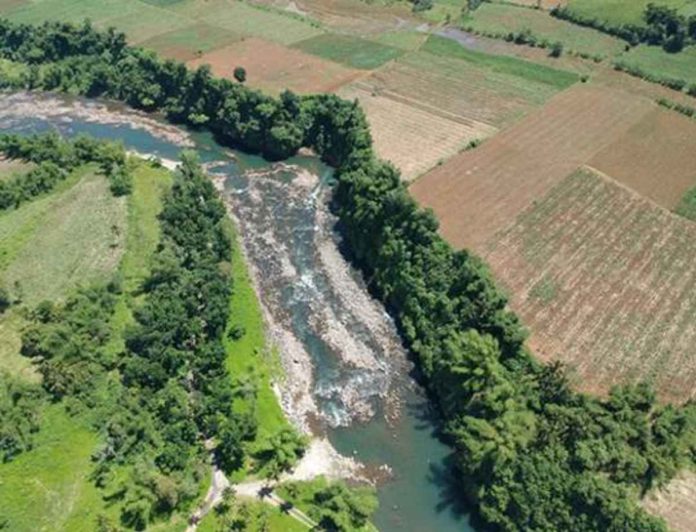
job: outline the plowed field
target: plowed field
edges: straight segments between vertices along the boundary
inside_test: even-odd
[[[696,282],[696,225],[669,212],[614,181],[589,170],[581,170],[564,179],[546,195],[523,211],[512,225],[492,236],[479,250],[489,262],[496,276],[510,290],[512,307],[520,314],[532,332],[530,344],[535,354],[543,360],[561,359],[575,372],[579,389],[600,393],[621,382],[644,380],[653,381],[662,399],[678,401],[688,400],[696,395]]]
[[[464,148],[474,139],[482,139],[493,135],[497,130],[491,126],[473,121],[465,121],[439,113],[435,114],[410,102],[372,93],[364,89],[353,86],[348,86],[338,92],[340,96],[350,99],[358,99],[366,113],[377,152],[380,157],[393,163],[401,170],[404,179],[412,180]]]
[[[247,72],[247,84],[275,93],[288,89],[301,93],[326,92],[334,91],[344,84],[360,76],[360,72],[309,54],[258,38],[247,38],[206,54],[187,63],[191,68],[203,64],[210,64],[215,75],[232,79],[234,67],[243,66]]]
[[[622,137],[632,126],[656,108],[652,101],[617,90],[585,85],[578,85],[557,95],[544,107],[490,139],[474,150],[461,153],[415,182],[411,187],[412,194],[424,205],[433,208],[441,223],[441,232],[455,247],[468,247],[477,250],[482,243],[512,222],[519,213],[535,200],[542,197],[555,185],[580,166],[590,160],[607,145]]]

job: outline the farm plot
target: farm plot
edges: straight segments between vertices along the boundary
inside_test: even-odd
[[[391,60],[395,59],[403,53],[401,49],[371,41],[351,36],[334,34],[326,34],[296,43],[294,47],[305,52],[355,68],[369,70],[374,69]]]
[[[566,3],[569,10],[584,18],[599,19],[614,25],[628,24],[643,25],[643,14],[648,4],[653,3],[674,8],[686,16],[696,13],[696,1],[692,0],[568,0]]]
[[[243,66],[247,72],[247,83],[276,94],[287,88],[300,93],[333,91],[359,76],[361,72],[282,45],[256,38],[247,38],[188,62],[188,66],[195,67],[204,64],[210,64],[215,75],[232,79],[235,66]]]
[[[696,501],[696,474],[692,472],[683,472],[663,489],[656,493],[649,493],[643,501],[644,508],[650,512],[663,518],[672,532],[693,532],[696,528],[696,512],[694,512],[694,501]]]
[[[469,122],[448,118],[391,98],[379,95],[353,85],[339,91],[339,95],[348,99],[358,99],[366,113],[377,152],[380,157],[391,162],[401,170],[403,177],[407,180],[412,180],[467,146],[470,141],[485,138],[494,134],[496,129],[483,123]]]
[[[126,205],[123,198],[114,198],[104,177],[83,170],[81,181],[59,195],[52,195],[29,203],[0,216],[0,234],[3,244],[3,252],[0,256],[0,276],[5,286],[12,287],[18,284],[22,287],[23,301],[29,305],[34,305],[45,299],[58,300],[76,286],[102,277],[115,269],[123,251],[126,217]]]
[[[269,7],[255,5],[239,1],[229,0],[219,0],[205,1],[198,0],[172,6],[172,11],[190,16],[207,23],[230,31],[240,35],[254,36],[283,44],[288,44],[310,38],[323,33],[319,25],[301,17],[286,13],[279,12]]]
[[[477,9],[469,14],[463,24],[465,29],[497,38],[505,38],[508,34],[528,31],[538,42],[545,42],[549,44],[556,42],[562,42],[568,50],[585,55],[599,58],[616,55],[624,50],[625,42],[590,28],[585,28],[563,20],[555,18],[544,11],[506,4],[484,3]]]
[[[640,380],[652,381],[662,399],[682,402],[696,396],[696,270],[692,267],[696,258],[696,225],[677,216],[608,179],[586,169],[573,173],[519,215],[511,225],[495,234],[479,248],[499,279],[512,294],[511,303],[532,332],[530,347],[541,360],[563,360],[577,377],[579,388],[587,392],[604,393],[615,384]]]
[[[687,190],[696,186],[696,121],[672,111],[657,108],[633,126],[624,136],[609,145],[589,161],[589,165],[613,177],[642,195],[671,210],[677,206]]]
[[[200,56],[214,49],[222,47],[240,39],[241,37],[228,30],[203,23],[195,23],[195,24],[156,36],[141,43],[140,46],[153,50],[162,56],[186,62]]]
[[[687,86],[696,85],[696,46],[690,46],[678,53],[668,53],[658,46],[640,45],[621,55],[616,62],[625,67],[637,72],[641,72],[643,77],[652,77],[658,80],[663,79],[681,81]]]
[[[424,52],[410,53],[375,72],[361,82],[371,90],[385,96],[409,102],[423,109],[455,118],[485,123],[495,127],[501,127],[513,122],[537,106],[542,104],[557,92],[555,88],[542,83],[536,83],[514,76],[501,73],[461,60],[437,56]]]
[[[555,185],[609,144],[617,139],[657,106],[650,101],[621,91],[586,85],[578,85],[555,96],[544,107],[483,143],[480,147],[455,156],[445,164],[431,171],[413,184],[410,192],[425,206],[433,208],[440,221],[440,230],[444,237],[456,247],[468,247],[478,251],[480,245],[498,231],[504,228],[524,209],[537,198],[542,197]]]

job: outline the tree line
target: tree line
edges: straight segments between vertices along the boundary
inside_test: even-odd
[[[31,62],[37,69],[23,81],[33,86],[115,98],[139,108],[164,112],[170,119],[211,130],[220,142],[278,159],[293,154],[301,146],[309,147],[336,169],[337,182],[332,201],[353,263],[362,271],[372,292],[381,299],[396,321],[404,341],[414,355],[424,382],[443,413],[443,430],[455,449],[466,496],[477,503],[482,518],[499,530],[666,530],[663,522],[640,509],[638,495],[668,482],[680,468],[693,465],[696,454],[696,409],[692,403],[682,406],[660,405],[648,384],[618,386],[604,399],[573,392],[560,364],[540,365],[525,347],[526,332],[484,263],[467,251],[455,251],[438,235],[436,218],[413,201],[395,168],[375,157],[367,122],[357,102],[348,102],[333,95],[299,96],[286,92],[276,99],[233,82],[213,78],[205,67],[190,72],[178,62],[161,60],[148,51],[126,47],[112,32],[89,40],[82,34],[94,32],[89,25],[75,26],[51,22],[32,29],[2,21],[0,35],[19,34],[23,39],[0,39],[0,56],[29,64],[34,57],[62,57],[56,62]],[[96,55],[85,49],[31,51],[34,47],[60,46],[52,34],[73,35],[87,42],[115,42],[114,48]],[[175,356],[161,360],[178,368],[194,362]],[[135,372],[132,379],[140,386],[146,386],[151,372]],[[205,409],[203,431],[217,418]]]
[[[67,178],[71,172],[83,165],[92,163],[97,164],[100,170],[109,180],[111,190],[114,195],[119,196],[130,193],[132,186],[130,173],[127,168],[126,154],[122,145],[113,142],[97,140],[86,136],[79,136],[72,140],[66,140],[56,133],[26,136],[8,134],[0,134],[0,153],[10,159],[18,159],[36,164],[35,166],[9,180],[0,181],[0,211],[12,208],[17,208],[22,204],[50,191],[61,181]]]

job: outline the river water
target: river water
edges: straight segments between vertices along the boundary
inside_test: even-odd
[[[456,485],[449,473],[450,450],[436,438],[434,417],[422,392],[408,374],[411,368],[394,326],[382,307],[368,295],[360,275],[347,264],[339,252],[340,240],[333,227],[335,221],[328,209],[332,171],[312,156],[300,156],[275,164],[216,145],[208,135],[186,132],[125,109],[87,101],[32,94],[0,95],[0,130],[21,133],[57,130],[68,136],[84,133],[100,138],[119,139],[130,150],[175,162],[183,147],[195,147],[209,171],[221,185],[221,191],[240,230],[243,247],[256,284],[271,340],[276,347],[286,376],[278,391],[285,411],[298,426],[317,435],[327,436],[338,451],[363,463],[378,477],[379,509],[373,520],[381,531],[472,531],[465,508],[457,506]]]

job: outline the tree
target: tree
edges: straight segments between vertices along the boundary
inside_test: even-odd
[[[8,290],[4,287],[0,285],[0,314],[4,313],[12,304],[12,299]]]
[[[564,48],[564,44],[559,41],[557,41],[551,46],[551,50],[549,54],[552,57],[557,58],[561,56],[562,55]]]
[[[246,70],[244,67],[238,66],[234,68],[233,75],[236,81],[240,83],[244,83],[246,80]]]

